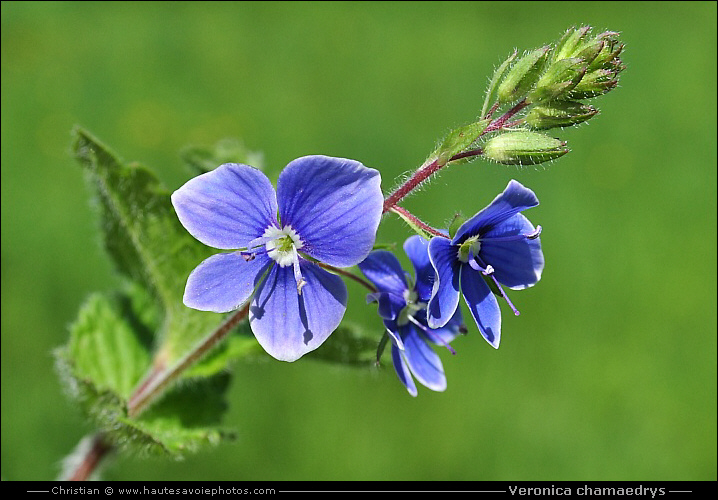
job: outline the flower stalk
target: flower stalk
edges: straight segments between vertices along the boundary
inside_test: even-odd
[[[136,417],[162,394],[169,384],[178,379],[182,373],[224,339],[231,330],[247,317],[249,310],[249,303],[227,318],[217,329],[202,339],[182,358],[169,370],[165,368],[161,362],[156,364],[135,390],[133,394],[129,399],[127,409],[129,417]]]

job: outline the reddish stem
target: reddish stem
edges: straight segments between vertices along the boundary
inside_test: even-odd
[[[237,311],[213,332],[206,337],[170,370],[165,370],[163,365],[153,367],[152,372],[146,377],[144,382],[136,389],[128,401],[128,415],[133,418],[150,404],[163,390],[168,384],[176,379],[178,375],[205,354],[228,334],[230,330],[246,317],[249,311],[249,301],[245,306]]]
[[[421,166],[418,170],[416,170],[408,180],[393,192],[385,199],[383,209],[383,214],[397,206],[398,202],[402,199],[437,171],[452,161],[465,158],[476,156],[483,154],[482,148],[464,151],[453,156],[446,161],[442,162],[438,158]],[[519,122],[506,123],[516,114],[530,104],[524,98],[500,117],[490,123],[479,136],[480,137],[486,134],[500,129],[508,125],[512,125]],[[494,112],[497,107],[495,104],[491,109],[489,116]]]
[[[92,443],[89,450],[84,457],[82,461],[67,480],[74,481],[84,481],[88,479],[91,474],[95,471],[104,457],[112,450],[112,446],[105,441],[103,434],[99,433],[92,438]]]
[[[343,276],[351,279],[359,283],[365,287],[373,293],[377,292],[377,290],[372,284],[357,276],[352,273],[336,267],[326,264],[319,262],[315,262],[318,266],[326,269]]]
[[[441,233],[440,231],[430,226],[419,219],[414,215],[403,208],[398,206],[393,206],[395,207],[391,207],[391,211],[401,214],[404,217],[412,221],[411,222],[430,234],[441,237],[446,237],[446,234]]]

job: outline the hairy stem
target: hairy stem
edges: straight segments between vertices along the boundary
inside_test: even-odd
[[[241,321],[247,317],[249,309],[249,301],[246,305],[227,318],[218,328],[197,343],[193,349],[170,369],[166,369],[163,363],[156,361],[152,368],[135,390],[128,400],[127,412],[129,417],[136,417],[161,395],[170,383],[178,379],[181,374],[222,340]],[[77,465],[68,475],[69,480],[87,480],[92,473],[100,464],[105,457],[114,449],[106,440],[102,432],[92,437],[92,443]]]
[[[391,207],[391,211],[401,215],[405,218],[409,220],[414,224],[433,236],[446,237],[446,235],[438,230],[420,220],[420,219],[408,211],[403,208],[398,206]]]
[[[169,371],[163,366],[155,366],[138,387],[128,401],[128,413],[129,417],[135,417],[160,395],[169,384],[175,380],[190,366],[210,350],[230,332],[233,327],[246,318],[249,310],[249,301],[247,304],[229,317],[213,332],[199,341],[195,347],[175,364]]]
[[[79,462],[67,477],[60,478],[61,480],[78,481],[83,481],[87,480],[113,448],[112,445],[107,442],[103,433],[98,433],[91,437],[91,443]]]
[[[385,198],[383,209],[384,214],[397,206],[398,202],[410,193],[444,166],[458,159],[480,156],[484,151],[480,148],[476,149],[463,151],[453,156],[446,161],[442,161],[437,158],[427,162],[414,172],[410,178]],[[510,119],[530,104],[524,98],[500,117],[490,123],[477,139],[485,134],[499,130],[504,127],[518,123],[517,121],[509,123]],[[495,104],[489,115],[494,112],[497,107]]]

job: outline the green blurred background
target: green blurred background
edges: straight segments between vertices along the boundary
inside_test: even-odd
[[[440,227],[460,208],[469,215],[486,205],[513,177],[535,190],[542,204],[526,214],[542,227],[546,269],[537,287],[510,295],[522,316],[505,313],[501,349],[493,350],[475,330],[455,342],[457,356],[441,349],[449,385],[443,394],[422,388],[417,399],[406,394],[388,362],[381,370],[355,370],[314,361],[243,363],[236,365],[225,424],[238,429],[238,440],[176,462],[119,457],[104,473],[106,479],[371,480],[716,480],[716,2],[601,3],[569,2],[545,3],[226,3],[2,2],[2,479],[11,480],[53,479],[62,459],[91,428],[63,394],[53,367],[52,350],[67,341],[67,329],[89,292],[112,290],[119,282],[99,243],[96,218],[80,168],[69,156],[70,128],[81,123],[125,158],[149,165],[172,190],[189,178],[177,152],[187,144],[210,145],[225,137],[240,137],[250,149],[263,151],[270,177],[299,155],[323,154],[353,158],[381,171],[386,191],[402,175],[419,165],[444,133],[477,117],[491,71],[516,47],[527,50],[555,40],[572,24],[621,31],[627,67],[618,89],[595,102],[602,112],[587,125],[553,134],[569,141],[572,153],[551,164],[521,169],[478,161],[449,169],[405,207]],[[350,283],[350,320],[382,333],[378,316],[363,304],[364,290]],[[389,216],[378,233],[380,242],[402,241],[410,232]]]

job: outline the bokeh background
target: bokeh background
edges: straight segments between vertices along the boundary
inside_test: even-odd
[[[126,159],[148,164],[173,190],[189,178],[177,152],[187,144],[211,145],[225,137],[241,138],[249,149],[263,152],[270,176],[299,155],[322,154],[353,158],[382,171],[385,190],[424,160],[442,134],[477,117],[492,70],[515,48],[530,49],[555,40],[569,26],[583,24],[622,32],[627,66],[619,89],[597,100],[601,114],[583,127],[554,133],[569,142],[571,153],[549,165],[519,169],[479,161],[450,169],[404,206],[439,227],[459,209],[470,215],[487,204],[513,177],[535,190],[542,204],[526,214],[542,227],[546,269],[537,287],[510,295],[522,316],[505,313],[501,349],[493,350],[475,330],[455,342],[456,356],[441,349],[449,385],[444,394],[422,389],[416,399],[406,393],[387,362],[381,370],[357,370],[314,361],[243,363],[236,365],[224,424],[238,430],[237,440],[177,462],[119,457],[103,474],[109,479],[369,480],[716,480],[716,2],[411,3],[2,2],[2,480],[35,480],[56,478],[61,460],[91,428],[63,394],[53,367],[52,350],[67,341],[67,329],[89,292],[112,290],[119,281],[99,244],[96,217],[81,170],[69,155],[70,128],[81,123]],[[379,318],[363,302],[364,290],[350,283],[351,304],[346,318],[381,333]],[[400,242],[411,233],[389,216],[380,228],[379,241]]]

